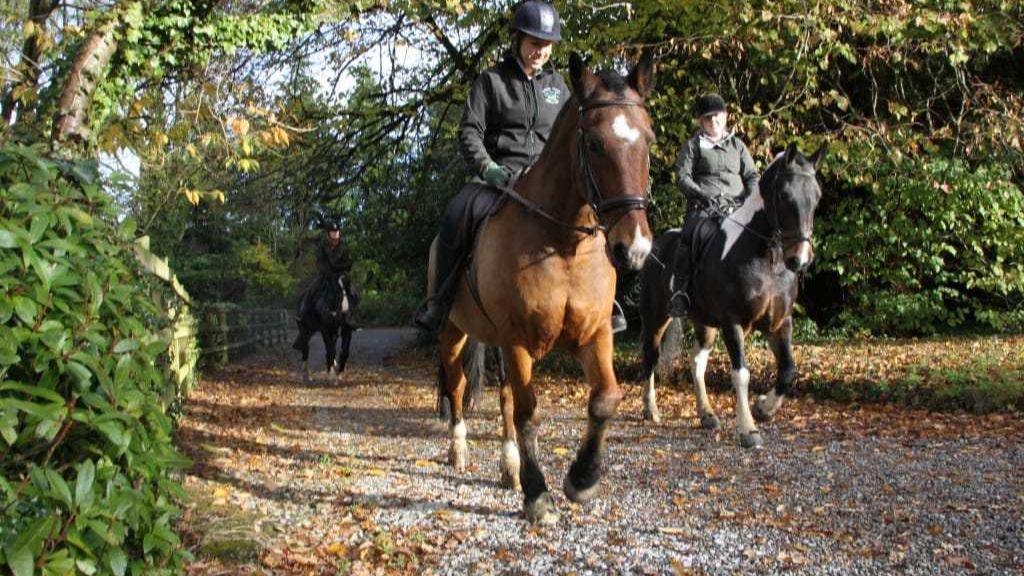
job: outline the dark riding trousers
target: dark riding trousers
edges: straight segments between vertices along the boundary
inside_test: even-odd
[[[494,188],[475,180],[464,186],[456,196],[449,202],[443,215],[439,231],[439,244],[435,262],[435,279],[439,280],[435,287],[435,294],[448,306],[454,298],[455,272],[460,269],[467,261],[472,248],[472,241],[484,221],[500,207],[504,198],[502,193]]]

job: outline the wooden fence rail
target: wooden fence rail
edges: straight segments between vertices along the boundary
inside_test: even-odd
[[[150,252],[148,237],[142,237],[136,243],[136,257],[142,267],[165,284],[171,290],[154,295],[172,323],[161,335],[168,344],[166,355],[160,359],[170,384],[164,395],[165,404],[170,405],[185,398],[198,381],[198,366],[217,367],[260,348],[287,345],[288,329],[292,322],[290,312],[280,309],[248,308],[226,303],[202,304],[193,301],[169,268],[167,261]]]

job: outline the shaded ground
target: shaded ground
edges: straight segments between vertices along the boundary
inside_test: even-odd
[[[659,400],[666,423],[656,427],[640,421],[639,388],[631,386],[612,426],[603,492],[583,507],[568,503],[559,488],[585,426],[585,387],[576,381],[549,378],[538,383],[545,422],[540,442],[546,474],[563,516],[557,526],[530,527],[520,518],[521,496],[498,487],[498,417],[496,391],[486,391],[482,410],[470,417],[470,471],[457,475],[446,464],[447,434],[432,415],[434,366],[428,357],[399,351],[412,340],[409,331],[365,331],[355,335],[352,368],[343,384],[324,377],[306,386],[300,383],[294,357],[284,352],[254,357],[207,377],[189,401],[178,444],[196,461],[185,482],[197,502],[183,520],[188,544],[199,556],[189,569],[192,574],[476,573],[481,574],[662,573],[691,574],[779,573],[834,574],[1024,574],[1024,443],[1024,423],[1018,412],[978,416],[943,414],[886,406],[859,407],[803,398],[785,405],[776,421],[761,428],[767,447],[755,452],[740,450],[732,437],[732,394],[716,393],[712,400],[727,426],[722,434],[699,430],[689,390],[663,387]]]

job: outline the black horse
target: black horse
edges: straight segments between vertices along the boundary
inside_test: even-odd
[[[758,193],[752,194],[733,214],[724,216],[713,236],[691,257],[695,270],[689,292],[692,301],[688,316],[694,328],[696,344],[691,363],[693,383],[703,428],[716,429],[721,425],[708,400],[703,376],[716,334],[720,330],[731,360],[733,385],[736,395],[737,430],[742,447],[760,447],[763,442],[753,420],[748,400],[749,372],[742,347],[745,337],[753,327],[765,334],[775,358],[778,372],[773,391],[759,397],[754,410],[758,420],[767,420],[775,414],[798,375],[792,353],[792,308],[798,294],[798,277],[814,258],[812,240],[814,212],[822,194],[816,178],[816,169],[826,150],[823,145],[811,158],[805,158],[793,144],[766,169]],[[641,273],[641,300],[643,360],[642,379],[647,381],[644,394],[646,419],[659,420],[654,390],[654,375],[660,352],[660,346],[669,323],[668,304],[671,293],[672,265],[679,242],[678,229],[657,238],[652,252],[658,257],[649,258]]]
[[[308,360],[310,339],[315,332],[320,332],[324,342],[326,371],[329,375],[333,368],[339,380],[343,375],[348,359],[352,335],[355,330],[350,321],[350,315],[356,303],[351,290],[346,287],[342,276],[321,276],[312,288],[311,294],[304,294],[303,298],[309,298],[309,304],[304,307],[300,305],[297,320],[299,333],[292,347],[302,353],[304,380],[309,381],[310,377]],[[341,337],[341,346],[339,351],[337,345],[339,333]]]

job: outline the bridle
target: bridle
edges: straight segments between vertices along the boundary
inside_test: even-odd
[[[608,199],[602,194],[593,171],[586,147],[586,128],[583,122],[584,113],[595,109],[616,106],[633,106],[644,107],[643,103],[634,101],[619,99],[587,101],[579,105],[579,125],[577,138],[578,146],[578,155],[581,169],[584,176],[585,196],[583,200],[595,213],[598,218],[597,229],[605,233],[616,225],[620,219],[633,210],[647,210],[650,203],[649,197],[650,179],[648,179],[648,189],[638,194],[626,194],[617,198]],[[606,214],[619,212],[618,216],[608,226],[600,223]]]
[[[627,194],[621,197],[608,199],[602,194],[587,154],[585,143],[586,129],[583,125],[583,116],[585,112],[599,108],[614,106],[633,106],[644,107],[644,103],[621,99],[609,99],[586,102],[579,105],[579,126],[577,135],[579,164],[584,180],[585,195],[582,199],[594,212],[599,222],[593,226],[584,226],[565,222],[552,215],[537,204],[527,199],[509,187],[500,187],[502,192],[520,204],[529,211],[565,229],[592,236],[600,232],[606,234],[620,219],[633,210],[647,210],[650,202],[649,195],[651,183],[648,178],[648,189],[639,194]],[[618,216],[608,225],[600,223],[606,214],[617,212]]]
[[[776,180],[783,174],[815,178],[815,174],[811,171],[783,168],[773,174],[768,186],[769,194],[761,194],[767,203],[771,195],[771,209],[765,211],[769,216],[770,231],[767,236],[745,224],[731,217],[731,213],[726,212],[717,206],[710,204],[711,210],[738,225],[755,236],[765,241],[772,255],[778,252],[783,252],[788,247],[796,246],[804,242],[808,243],[813,250],[813,243],[812,238],[799,232],[795,234],[783,232],[778,213],[778,205]]]

